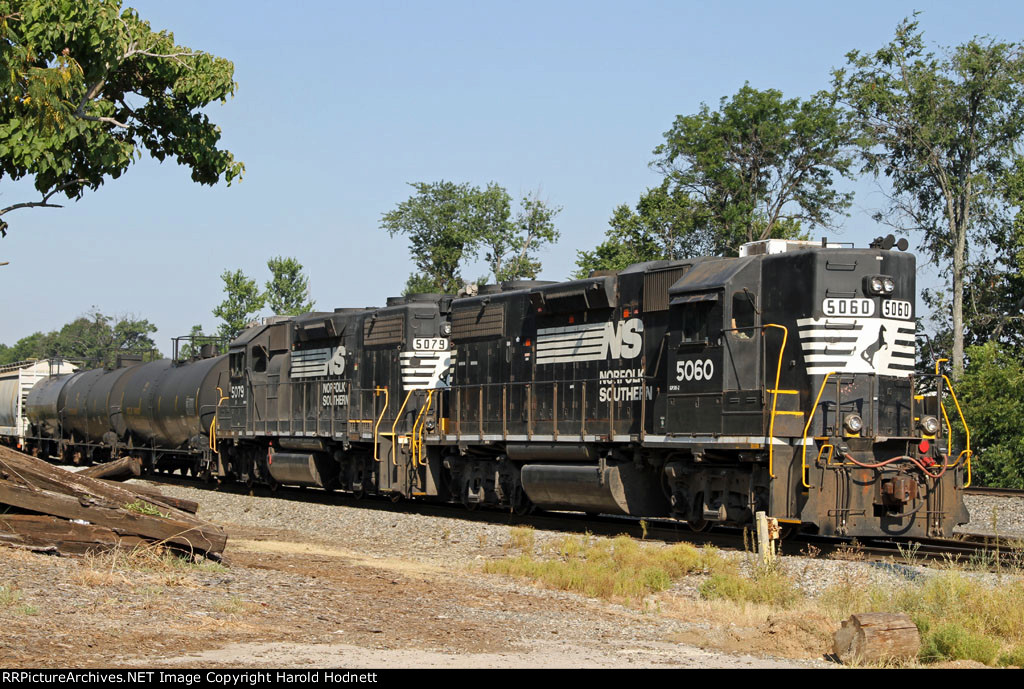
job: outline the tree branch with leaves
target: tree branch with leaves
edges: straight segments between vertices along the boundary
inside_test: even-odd
[[[177,45],[171,32],[154,30],[131,8],[122,9],[120,0],[20,0],[0,0],[0,179],[31,179],[43,199],[10,204],[0,210],[0,230],[8,230],[4,215],[15,210],[34,207],[61,207],[49,200],[57,193],[76,200],[88,189],[96,190],[106,179],[117,179],[144,152],[161,161],[171,158],[190,169],[193,181],[208,185],[240,179],[245,167],[228,151],[219,147],[220,130],[202,110],[209,104],[224,101],[236,91],[231,61]]]

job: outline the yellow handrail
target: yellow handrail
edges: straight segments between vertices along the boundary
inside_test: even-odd
[[[972,480],[971,461],[972,456],[970,431],[960,405],[951,381],[948,377],[940,373],[940,363],[949,361],[946,357],[935,360],[935,371],[936,375],[941,375],[946,384],[957,410],[965,430],[966,440],[965,439],[966,447],[958,456],[956,462],[951,466],[955,467],[958,466],[962,458],[966,455],[966,463],[967,479],[963,487],[966,488],[970,486]],[[948,443],[952,444],[952,436],[950,424],[947,413],[940,397],[938,402],[944,418],[946,422]]]
[[[397,440],[396,429],[398,424],[411,396],[416,391],[410,390],[407,394],[405,399],[398,412],[392,427],[391,437],[392,439],[392,463],[397,466]]]
[[[773,391],[773,399],[769,431],[769,474],[772,479],[776,478],[773,472],[774,424],[776,413],[776,408],[779,391],[779,383],[781,372],[781,368],[788,337],[788,329],[784,326],[776,324],[764,324],[761,328],[778,328],[783,330],[783,341],[779,351],[779,355],[774,388]]]
[[[423,462],[417,460],[417,452],[419,453],[419,457],[422,458],[423,446],[423,431],[426,421],[425,416],[431,405],[434,391],[432,388],[428,393],[426,402],[420,411],[413,425],[412,440],[412,462],[414,467]]]
[[[966,488],[970,486],[971,480],[971,468],[970,463],[972,455],[971,444],[970,431],[950,380],[946,375],[942,376],[946,383],[959,415],[965,430],[966,440],[965,439],[966,447],[958,456],[956,463],[952,466],[957,466],[960,462],[962,458],[966,455],[966,460],[967,480],[963,487]],[[943,406],[943,413],[946,414]]]
[[[374,389],[375,397],[380,395],[382,391],[385,396],[385,401],[380,414],[374,427],[373,437],[374,451],[374,459],[377,463],[381,461],[378,455],[378,432],[379,426],[388,408],[389,402],[389,395],[388,388],[384,387],[377,387]]]
[[[220,396],[220,397],[216,406],[214,415],[211,422],[209,435],[210,441],[210,448],[215,454],[219,454],[219,452],[216,448],[216,429],[217,413],[222,402],[229,398],[223,395],[223,392],[220,386],[217,386],[217,390]]]
[[[802,484],[806,489],[811,487],[806,479],[807,466],[806,463],[807,434],[812,423],[819,403],[829,378],[837,372],[831,371],[825,375],[820,388],[817,397],[808,415],[808,419],[803,432],[802,439],[803,452],[802,457]]]

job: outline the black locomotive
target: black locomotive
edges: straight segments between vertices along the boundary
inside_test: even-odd
[[[127,454],[142,455],[151,471],[178,470],[250,482],[307,486],[524,510],[539,508],[677,518],[695,526],[750,523],[756,511],[823,534],[858,536],[951,536],[953,527],[968,520],[961,491],[969,477],[970,450],[951,455],[943,400],[952,392],[943,376],[915,373],[915,259],[911,254],[879,248],[857,249],[777,239],[747,245],[738,257],[649,262],[567,283],[517,282],[486,286],[465,296],[417,295],[389,299],[386,306],[271,319],[242,333],[225,354],[181,363],[162,361],[109,371],[85,371],[40,382],[29,395],[30,448],[63,456],[78,453],[92,459]]]

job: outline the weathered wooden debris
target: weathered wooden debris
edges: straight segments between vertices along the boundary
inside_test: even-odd
[[[199,509],[199,503],[195,501],[165,495],[158,490],[149,486],[134,484],[130,484],[130,490],[144,497],[153,504],[167,506],[193,514],[197,513]]]
[[[915,624],[907,615],[900,613],[859,613],[842,622],[842,627],[833,634],[833,652],[845,665],[853,662],[864,663],[871,663],[897,659],[907,659],[916,657],[920,649],[920,634]]]
[[[8,519],[6,527],[0,522],[0,542],[19,542],[13,534],[18,533],[23,545],[44,545],[47,532],[57,543],[86,543],[91,536],[97,547],[109,547],[113,545],[136,545],[141,542],[166,544],[184,551],[218,558],[226,544],[226,535],[221,528],[198,518],[190,508],[199,506],[186,500],[176,505],[174,500],[132,485],[115,483],[71,472],[7,448],[0,448],[0,508],[4,505],[17,511],[69,520],[62,525],[55,521]],[[76,526],[96,527],[83,530]]]
[[[148,540],[136,536],[122,535],[111,529],[90,524],[84,524],[47,515],[7,514],[0,516],[0,543],[25,546],[34,549],[62,554],[80,554],[99,549],[108,549],[117,547],[130,548],[149,544]]]
[[[120,459],[86,468],[78,473],[81,475],[93,478],[103,479],[117,481],[121,481],[139,477],[141,474],[141,462],[138,458],[125,457]]]

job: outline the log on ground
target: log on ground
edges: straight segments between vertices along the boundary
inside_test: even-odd
[[[141,461],[137,458],[126,457],[90,467],[77,473],[82,476],[115,481],[121,481],[139,477],[141,473]]]
[[[858,613],[843,621],[841,628],[833,634],[833,652],[844,664],[857,663],[871,663],[915,658],[920,649],[920,634],[915,624],[907,615],[900,613]]]

